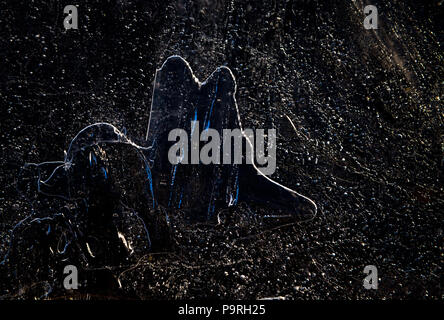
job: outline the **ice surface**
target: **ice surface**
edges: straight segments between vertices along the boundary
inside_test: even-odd
[[[16,224],[10,231],[10,244],[1,263],[6,261],[17,232],[36,225],[44,227],[47,234],[57,234],[57,245],[53,251],[62,256],[74,251],[79,251],[86,264],[115,264],[126,256],[139,252],[146,252],[157,245],[161,246],[167,241],[164,236],[169,227],[170,217],[180,211],[188,222],[204,221],[219,223],[218,213],[242,203],[246,204],[251,212],[262,219],[298,219],[302,200],[312,205],[311,215],[316,214],[317,206],[312,200],[282,185],[261,173],[254,164],[171,164],[168,159],[168,150],[174,142],[167,139],[171,129],[182,128],[189,132],[199,133],[210,128],[216,130],[222,137],[222,130],[239,128],[244,133],[245,141],[253,149],[253,145],[243,130],[236,98],[236,82],[232,73],[227,67],[219,67],[203,82],[199,82],[187,62],[179,56],[169,57],[156,74],[146,141],[143,146],[135,143],[128,138],[125,130],[121,131],[110,123],[96,123],[83,128],[71,141],[62,161],[25,164],[20,174],[18,187],[21,193],[30,200],[32,210],[28,217]],[[199,128],[191,127],[193,119],[201,124]],[[56,208],[64,207],[62,212],[51,210],[52,206]],[[110,247],[117,248],[110,254]]]
[[[168,133],[175,128],[182,128],[191,133],[195,128],[190,128],[192,120],[199,120],[201,131],[211,128],[217,130],[222,137],[222,130],[239,128],[243,131],[238,106],[236,102],[236,80],[228,67],[218,67],[202,84],[194,75],[188,63],[178,55],[168,58],[156,74],[150,118],[147,134],[147,142],[153,146],[151,159],[154,159],[153,170],[153,179],[159,204],[168,207],[189,209],[200,216],[196,218],[212,219],[218,209],[234,205],[241,201],[268,208],[269,212],[268,217],[297,216],[300,197],[312,203],[315,213],[317,209],[315,203],[309,199],[261,174],[255,165],[215,165],[191,165],[187,164],[171,165],[168,161],[168,151],[173,142],[168,142]],[[245,133],[246,143],[252,144]]]

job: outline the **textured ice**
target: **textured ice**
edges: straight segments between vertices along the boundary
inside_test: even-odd
[[[255,165],[171,165],[168,161],[168,151],[173,142],[168,142],[168,133],[175,128],[182,128],[191,133],[194,128],[190,128],[192,120],[197,120],[202,124],[200,129],[204,130],[210,127],[218,131],[222,137],[222,129],[243,129],[236,99],[236,82],[230,69],[226,67],[219,67],[202,83],[196,78],[187,62],[179,56],[169,57],[156,74],[152,104],[147,134],[148,145],[154,146],[150,157],[153,161],[153,177],[158,203],[164,206],[191,210],[201,218],[212,219],[219,208],[231,206],[243,201],[254,204],[259,204],[269,209],[269,216],[298,216],[297,208],[301,197],[310,202],[316,212],[316,204],[309,199],[261,174]],[[253,145],[245,134],[246,142]]]
[[[182,164],[172,165],[168,160],[168,151],[173,142],[168,141],[168,134],[172,129],[181,128],[191,133],[195,128],[190,128],[192,120],[197,120],[202,124],[199,130],[216,129],[222,136],[222,130],[238,128],[243,132],[240,115],[236,101],[236,83],[232,72],[226,67],[219,67],[203,82],[199,82],[187,62],[179,56],[172,56],[166,60],[156,74],[146,141],[140,145],[129,139],[125,129],[121,131],[110,123],[96,123],[83,128],[70,142],[63,160],[49,162],[25,164],[20,174],[18,187],[23,196],[28,197],[32,208],[29,216],[15,225],[10,232],[10,245],[1,264],[5,262],[12,246],[16,232],[37,224],[48,233],[57,233],[58,240],[55,252],[61,256],[72,250],[80,252],[86,264],[112,264],[128,254],[148,251],[162,241],[162,233],[169,228],[170,216],[180,211],[188,221],[203,221],[219,223],[218,213],[242,203],[246,204],[254,214],[263,219],[297,219],[300,215],[300,202],[309,202],[313,207],[311,214],[316,214],[317,206],[312,200],[282,185],[261,173],[254,164],[231,165],[227,164]],[[63,207],[62,212],[51,210],[54,201],[65,202],[64,206],[59,203],[53,207]],[[111,255],[108,251],[110,247],[116,248]],[[252,146],[246,134],[244,140]]]

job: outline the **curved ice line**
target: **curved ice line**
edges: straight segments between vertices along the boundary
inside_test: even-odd
[[[254,159],[254,155],[253,151],[254,149],[253,145],[248,136],[244,131],[242,125],[239,109],[236,98],[237,86],[237,82],[235,77],[230,68],[226,66],[220,66],[213,71],[206,79],[205,81],[201,82],[199,80],[195,75],[190,65],[185,59],[178,55],[172,55],[166,59],[160,68],[155,70],[156,72],[153,87],[153,92],[150,111],[150,116],[147,129],[146,140],[148,140],[150,124],[151,122],[151,113],[153,106],[153,102],[156,81],[157,79],[157,73],[163,69],[165,65],[170,59],[177,58],[183,61],[191,73],[193,79],[198,85],[200,90],[202,85],[206,84],[208,80],[212,78],[213,74],[223,69],[227,70],[230,74],[233,79],[234,83],[234,87],[233,98],[237,113],[238,120],[240,129],[242,134],[245,138],[248,143],[249,142],[252,159]],[[272,183],[306,200],[313,206],[315,210],[313,217],[317,216],[318,208],[315,202],[310,198],[296,191],[285,186],[263,174],[253,162],[252,164],[256,171],[265,178]]]

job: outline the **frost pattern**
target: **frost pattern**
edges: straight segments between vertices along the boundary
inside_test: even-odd
[[[294,219],[300,217],[301,202],[308,202],[314,209],[308,212],[311,219],[317,212],[316,204],[310,199],[260,173],[255,165],[173,165],[168,162],[167,152],[172,143],[168,141],[168,133],[174,128],[184,128],[190,133],[196,128],[190,128],[191,120],[199,120],[203,125],[200,130],[212,128],[221,132],[227,128],[240,128],[249,144],[253,147],[248,137],[243,131],[238,106],[236,102],[236,82],[229,68],[220,66],[203,82],[199,82],[187,62],[179,56],[171,56],[156,73],[150,115],[145,146],[139,145],[130,140],[127,135],[111,124],[102,122],[89,125],[78,132],[69,144],[63,161],[55,161],[25,164],[19,175],[17,186],[21,194],[30,201],[30,214],[11,228],[9,236],[9,244],[3,247],[4,254],[0,264],[7,263],[14,244],[24,241],[15,235],[34,229],[43,230],[52,240],[48,242],[52,253],[65,258],[76,252],[86,266],[103,265],[115,265],[129,256],[150,251],[157,245],[161,246],[167,241],[164,237],[170,227],[170,216],[180,212],[187,221],[204,221],[221,223],[220,213],[244,203],[255,219]]]

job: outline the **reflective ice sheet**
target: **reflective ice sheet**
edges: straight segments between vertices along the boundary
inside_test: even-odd
[[[86,264],[115,264],[126,256],[163,247],[168,243],[168,232],[171,215],[179,214],[189,222],[199,222],[221,223],[219,213],[227,209],[234,215],[232,208],[241,203],[247,205],[251,213],[262,220],[295,221],[301,217],[301,203],[310,204],[313,208],[303,215],[305,219],[316,214],[317,206],[312,200],[274,181],[260,172],[255,164],[171,164],[168,158],[168,150],[174,142],[167,139],[171,130],[178,128],[200,135],[204,130],[213,129],[222,134],[223,129],[239,129],[244,133],[236,98],[236,83],[232,72],[226,67],[219,67],[203,82],[199,82],[187,62],[179,56],[169,57],[156,74],[146,141],[143,145],[135,144],[125,133],[108,123],[96,123],[83,128],[72,140],[68,147],[63,160],[50,162],[25,164],[20,174],[18,186],[21,193],[30,200],[32,210],[27,218],[17,223],[10,231],[10,243],[4,253],[4,258],[0,263],[5,263],[15,241],[21,241],[14,235],[32,226],[43,227],[48,235],[54,235],[54,253],[62,256],[79,251]],[[245,151],[247,144],[253,145],[245,133]],[[200,122],[199,127],[192,126],[192,120]]]

